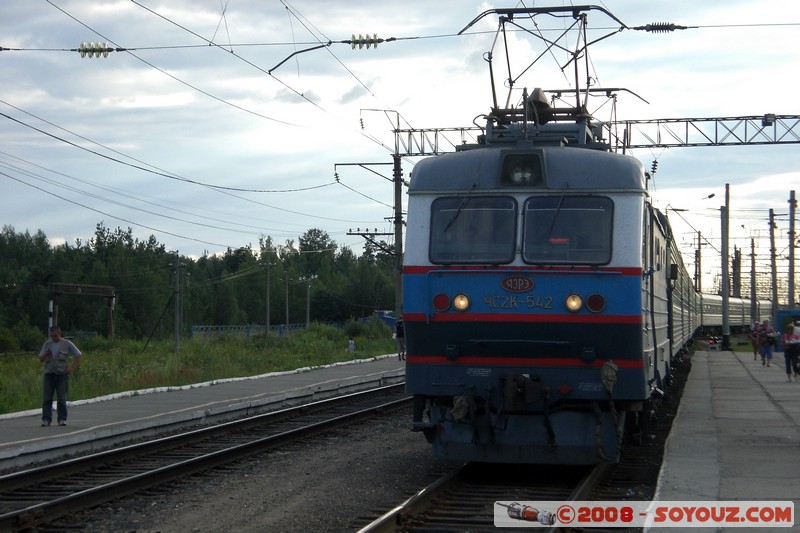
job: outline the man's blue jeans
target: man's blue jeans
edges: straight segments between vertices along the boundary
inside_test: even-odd
[[[44,374],[43,387],[42,421],[52,422],[52,404],[54,393],[57,398],[57,415],[59,421],[67,421],[67,405],[66,401],[68,385],[68,374]]]

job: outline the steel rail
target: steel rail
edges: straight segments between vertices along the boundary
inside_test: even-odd
[[[158,454],[180,452],[194,455],[184,459],[170,459],[164,464],[133,474],[124,474],[117,479],[95,483],[56,497],[43,497],[41,501],[25,501],[29,494],[17,498],[22,507],[0,514],[0,531],[30,530],[78,511],[192,474],[209,470],[224,464],[296,441],[310,435],[362,420],[409,404],[411,399],[406,396],[366,407],[354,408],[354,402],[374,400],[376,396],[401,392],[403,385],[398,384],[326,400],[179,434],[71,460],[1,476],[0,481],[3,493],[0,497],[2,505],[7,505],[7,495],[13,495],[15,491],[28,493],[27,488],[87,472],[101,472],[112,463],[146,461]],[[275,434],[252,438],[243,436],[244,429],[267,425],[274,425],[276,420],[291,424],[301,415],[321,417],[324,419],[304,422],[302,426],[285,430]],[[211,451],[183,451],[201,441],[208,442],[232,435],[246,438],[244,442],[221,445]],[[349,405],[353,412],[324,414],[323,409],[338,410]]]
[[[357,533],[390,533],[433,530],[451,531],[461,528],[470,531],[495,530],[491,513],[487,508],[497,500],[501,500],[521,491],[537,500],[571,500],[586,494],[602,475],[603,464],[594,467],[570,488],[571,483],[553,476],[542,476],[541,480],[534,477],[521,481],[489,478],[467,481],[471,474],[470,470],[486,465],[465,464],[448,473],[419,491],[407,500],[361,528]]]

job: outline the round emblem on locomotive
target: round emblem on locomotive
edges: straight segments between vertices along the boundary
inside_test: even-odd
[[[506,291],[521,293],[526,292],[534,288],[534,282],[532,279],[522,276],[517,275],[515,276],[509,276],[502,280],[501,285]]]

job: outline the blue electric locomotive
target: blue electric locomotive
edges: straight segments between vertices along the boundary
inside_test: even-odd
[[[415,167],[409,186],[407,240],[403,271],[405,328],[407,347],[407,389],[415,398],[413,428],[424,433],[438,456],[467,461],[583,464],[617,460],[625,427],[649,418],[654,398],[661,394],[669,379],[672,356],[684,348],[699,326],[699,301],[671,238],[666,218],[651,205],[645,170],[636,158],[610,152],[600,138],[600,128],[583,113],[569,113],[561,120],[547,108],[538,89],[516,116],[489,122],[480,144],[459,146],[456,152],[422,160]]]

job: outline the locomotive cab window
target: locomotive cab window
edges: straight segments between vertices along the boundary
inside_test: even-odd
[[[429,257],[432,263],[490,263],[495,264],[508,263],[514,260],[516,235],[515,226],[517,210],[516,202],[511,197],[484,197],[468,196],[437,198],[432,205]]]
[[[607,264],[611,261],[612,237],[613,203],[608,197],[580,196],[549,196],[528,198],[524,206],[524,231],[523,258],[527,263],[542,264],[552,263],[565,264]]]

